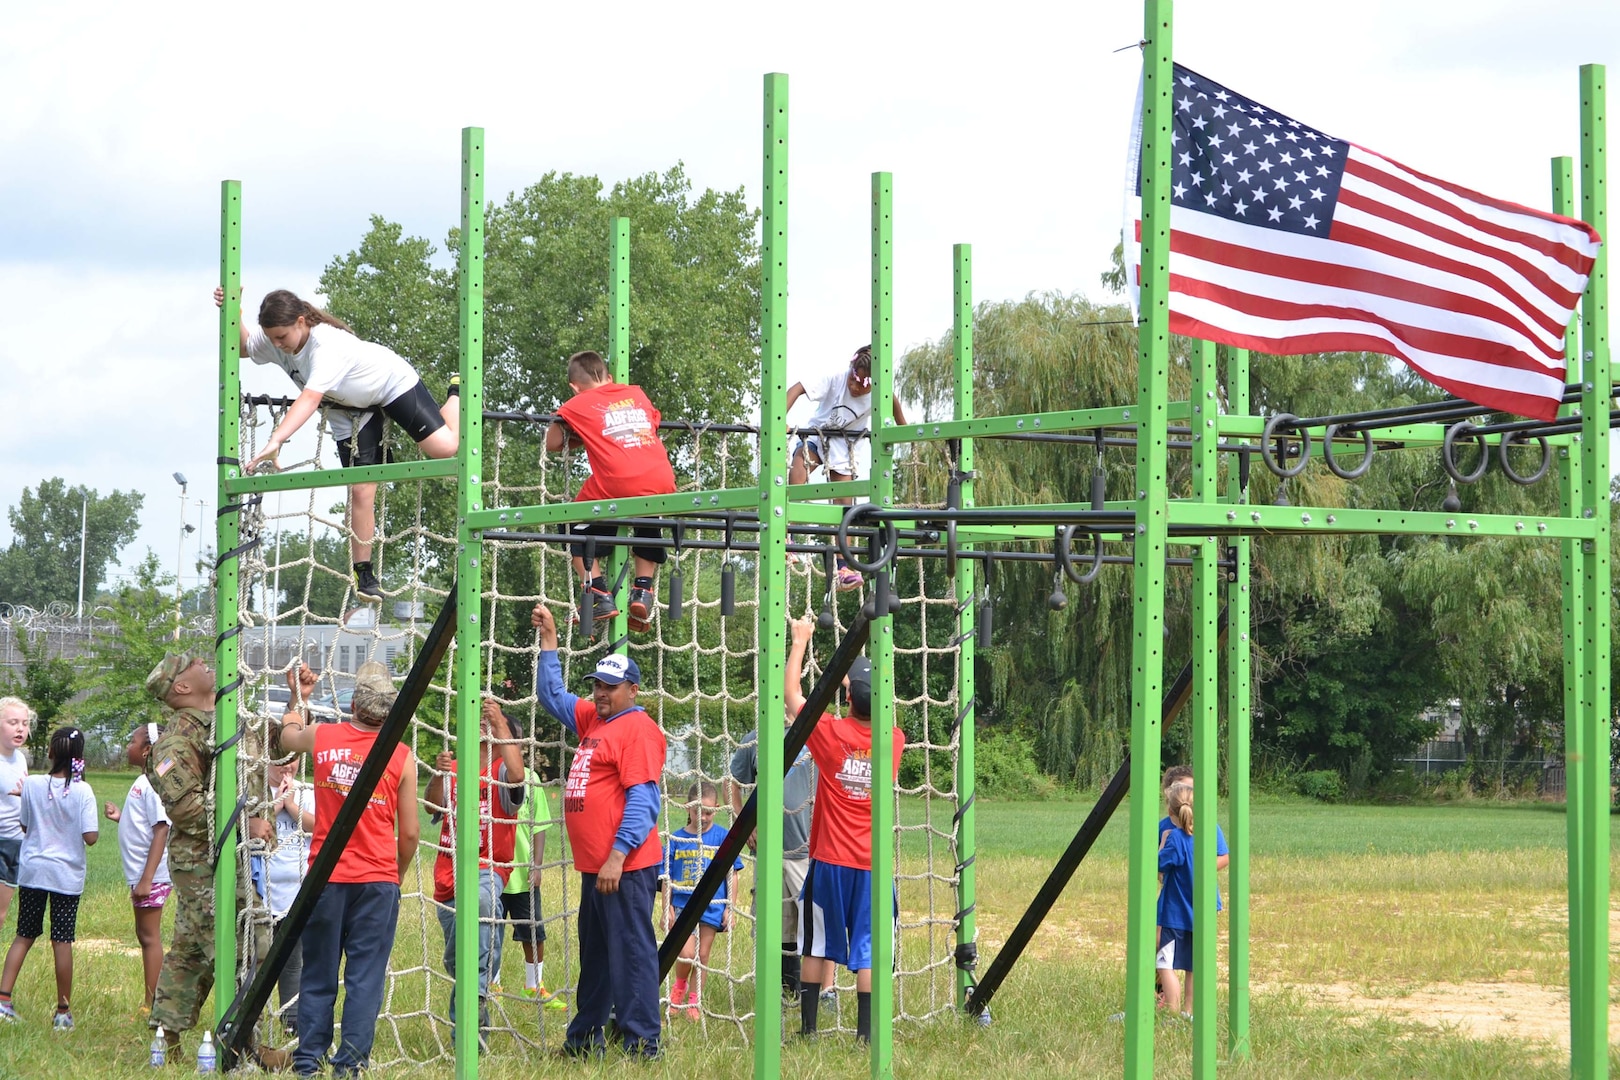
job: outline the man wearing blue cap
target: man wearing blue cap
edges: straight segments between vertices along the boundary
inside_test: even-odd
[[[605,1045],[605,1027],[611,1012],[627,1054],[657,1058],[660,1049],[659,964],[651,920],[663,850],[656,825],[667,740],[656,723],[636,702],[641,675],[636,661],[620,653],[602,657],[592,674],[593,692],[585,699],[566,690],[557,654],[558,639],[554,615],[541,603],[533,608],[532,625],[539,631],[541,650],[535,674],[539,704],[579,739],[564,789],[564,824],[582,882],[578,926],[580,943],[579,982],[575,1013],[567,1028],[562,1052],[575,1056],[599,1055]]]

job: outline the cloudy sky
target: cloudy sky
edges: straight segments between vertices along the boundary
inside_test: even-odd
[[[142,530],[123,558],[127,567],[148,547],[173,560],[181,520],[176,470],[192,479],[189,521],[204,507],[212,535],[217,317],[208,296],[217,276],[220,179],[244,182],[244,285],[250,309],[272,287],[309,291],[327,261],[353,247],[377,213],[438,244],[458,218],[460,128],[484,126],[491,202],[555,169],[618,179],[684,162],[696,185],[758,192],[761,74],[791,74],[790,378],[842,357],[867,337],[867,199],[871,171],[895,173],[896,341],[902,350],[949,328],[951,244],[973,242],[979,301],[1053,289],[1094,295],[1119,228],[1124,139],[1140,61],[1141,12],[1117,0],[984,4],[756,4],[720,0],[684,9],[632,0],[610,6],[491,2],[470,7],[285,1],[265,8],[179,2],[153,7],[71,2],[0,7],[0,359],[9,407],[0,431],[0,504],[47,478],[146,493]],[[1178,60],[1278,110],[1446,179],[1535,206],[1547,204],[1549,157],[1578,153],[1578,64],[1620,60],[1620,6],[1609,0],[1441,0],[1322,5],[1269,0],[1182,3],[1175,28]],[[285,393],[291,385],[273,372],[250,371],[247,388]]]

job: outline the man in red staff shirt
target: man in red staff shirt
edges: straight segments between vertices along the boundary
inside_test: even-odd
[[[618,653],[602,657],[590,677],[595,683],[590,699],[567,692],[562,679],[554,617],[542,603],[533,609],[532,622],[541,634],[535,686],[540,705],[580,739],[564,788],[564,820],[576,866],[581,873],[579,986],[576,1011],[565,1034],[564,1053],[580,1056],[601,1053],[611,1010],[626,1053],[655,1059],[660,1051],[659,966],[652,917],[663,850],[656,825],[667,740],[655,721],[636,704],[641,675],[636,661]]]

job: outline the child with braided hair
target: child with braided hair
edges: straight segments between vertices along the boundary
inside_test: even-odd
[[[70,1030],[75,1026],[70,1008],[73,976],[72,945],[76,937],[77,914],[86,879],[86,849],[98,840],[98,807],[89,785],[83,781],[85,739],[79,728],[63,727],[54,732],[49,743],[50,772],[26,777],[4,798],[20,798],[19,819],[25,834],[20,860],[17,931],[0,972],[0,1021],[15,1022],[20,1019],[10,999],[22,965],[35,940],[43,933],[44,915],[49,907],[58,1001],[52,1025],[55,1030]]]

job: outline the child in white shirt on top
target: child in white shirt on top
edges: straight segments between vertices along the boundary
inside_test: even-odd
[[[141,948],[145,981],[145,997],[141,1012],[149,1015],[163,961],[161,929],[163,907],[171,888],[166,852],[170,823],[158,794],[153,790],[144,770],[152,748],[161,733],[157,723],[140,724],[132,734],[126,750],[128,763],[142,771],[130,788],[121,812],[110,800],[104,807],[105,817],[119,825],[117,832],[123,870],[130,890],[137,940]]]
[[[49,745],[50,773],[26,777],[6,798],[20,798],[20,823],[25,833],[19,877],[17,934],[6,956],[0,979],[0,1022],[14,1022],[20,1019],[10,1000],[21,967],[35,940],[43,933],[44,917],[49,906],[58,1001],[52,1027],[59,1031],[71,1030],[72,944],[76,936],[77,911],[85,885],[87,847],[98,840],[97,810],[93,793],[83,779],[84,736],[77,728],[65,727],[54,732]]]
[[[37,714],[20,698],[8,696],[0,699],[0,924],[3,924],[16,890],[23,833],[19,821],[19,801],[4,796],[19,784],[28,773],[27,742]]]

